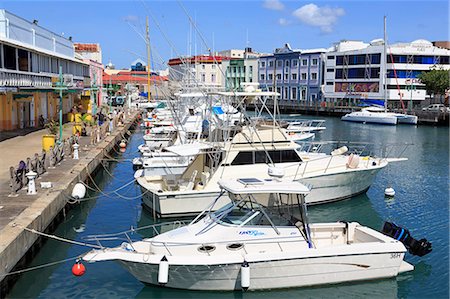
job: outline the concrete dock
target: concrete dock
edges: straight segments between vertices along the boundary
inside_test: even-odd
[[[90,137],[80,137],[79,142],[80,147],[79,160],[75,160],[70,156],[66,155],[64,159],[60,164],[44,173],[36,182],[37,195],[27,195],[27,190],[20,190],[17,197],[10,197],[9,177],[9,166],[17,167],[18,162],[41,152],[41,139],[45,131],[34,132],[29,135],[9,139],[0,143],[0,187],[0,277],[1,283],[0,298],[4,297],[11,282],[10,276],[3,276],[11,272],[19,261],[26,255],[28,251],[38,239],[38,235],[34,234],[23,229],[24,228],[34,229],[40,232],[44,232],[66,205],[75,184],[81,181],[85,181],[90,174],[95,171],[107,154],[120,142],[135,123],[138,112],[134,111],[130,115],[126,115],[122,126],[117,126],[110,135],[92,146]],[[41,189],[38,182],[52,182],[52,189]],[[66,130],[65,136],[70,135],[70,130]]]

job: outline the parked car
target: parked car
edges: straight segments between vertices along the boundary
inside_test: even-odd
[[[440,104],[433,104],[426,107],[422,108],[422,111],[440,112],[450,112],[450,108],[445,106],[446,105]]]

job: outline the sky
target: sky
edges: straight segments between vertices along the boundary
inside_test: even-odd
[[[133,61],[140,58],[146,61],[145,18],[149,16],[152,69],[165,69],[170,58],[182,55],[207,53],[208,48],[215,51],[231,49],[243,49],[248,46],[257,52],[270,53],[288,43],[295,49],[328,48],[341,40],[361,40],[366,42],[383,37],[383,16],[387,15],[387,35],[389,43],[410,42],[417,39],[435,40],[449,40],[449,1],[390,1],[386,0],[368,1],[359,0],[343,1],[311,1],[257,0],[204,1],[184,0],[148,1],[144,0],[124,1],[68,1],[64,0],[45,1],[0,0],[0,7],[30,21],[35,19],[39,21],[39,25],[56,33],[72,36],[75,42],[97,43],[101,45],[104,65],[110,61],[118,68],[129,68]]]

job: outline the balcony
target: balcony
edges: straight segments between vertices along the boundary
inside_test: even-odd
[[[52,89],[52,75],[48,74],[41,74],[26,72],[17,71],[5,69],[0,69],[0,86],[7,87],[30,87],[40,89]]]

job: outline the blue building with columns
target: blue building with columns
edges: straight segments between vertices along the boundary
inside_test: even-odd
[[[281,94],[280,100],[286,100],[297,101],[311,104],[322,99],[321,87],[323,83],[323,61],[324,54],[328,51],[325,49],[316,49],[306,50],[292,49],[289,44],[285,44],[283,48],[277,48],[272,55],[262,56],[259,61],[258,78],[261,88],[270,91],[276,91]]]

